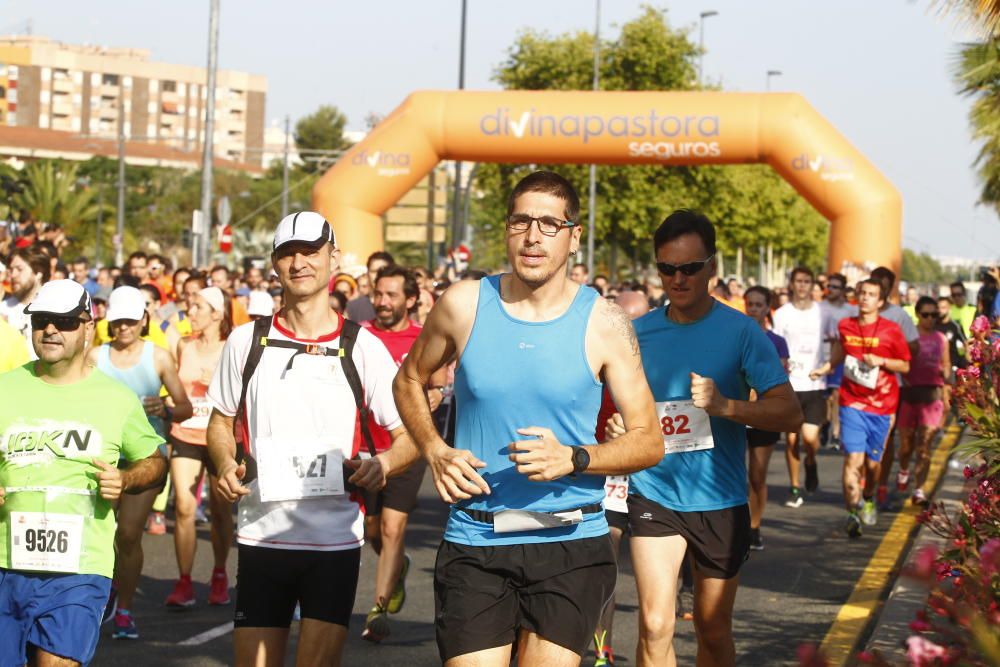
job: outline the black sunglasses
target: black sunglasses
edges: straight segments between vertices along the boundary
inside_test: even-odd
[[[75,316],[66,316],[43,314],[32,314],[30,317],[33,330],[43,331],[51,324],[59,331],[64,332],[68,332],[76,330],[86,321]]]
[[[687,276],[692,276],[701,271],[704,267],[714,256],[714,254],[703,260],[687,263],[680,265],[675,265],[663,262],[656,262],[657,270],[667,276],[674,276],[678,271]]]
[[[924,318],[935,318],[939,317],[938,312],[925,311],[918,313],[919,317]]]

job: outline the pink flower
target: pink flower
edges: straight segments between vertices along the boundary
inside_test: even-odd
[[[974,334],[984,334],[990,332],[990,326],[988,318],[984,315],[977,316],[970,327],[970,331]]]
[[[978,363],[982,362],[983,358],[983,350],[979,344],[973,344],[969,346],[968,351],[969,359],[974,363]]]
[[[913,667],[929,667],[934,664],[937,659],[943,659],[946,655],[946,650],[942,647],[920,636],[912,636],[906,640],[907,653],[910,663]]]
[[[927,545],[918,550],[907,569],[907,574],[916,579],[927,580],[931,579],[936,574],[937,547],[933,545]]]
[[[980,367],[976,366],[971,366],[966,369],[966,377],[974,379],[979,379],[981,375]]]
[[[823,654],[819,650],[817,645],[809,643],[804,643],[799,645],[796,651],[799,667],[828,667],[828,662]]]
[[[926,621],[917,619],[909,623],[909,629],[914,632],[925,632],[931,630],[932,628],[931,624]]]
[[[1000,538],[992,538],[985,543],[979,550],[981,567],[983,572],[987,577],[995,572],[1000,572]]]

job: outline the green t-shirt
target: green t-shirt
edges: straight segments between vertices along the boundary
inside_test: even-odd
[[[116,466],[121,456],[132,462],[152,455],[164,440],[152,429],[138,398],[128,387],[94,368],[84,380],[68,385],[50,385],[36,376],[33,361],[0,376],[0,486],[6,490],[5,504],[0,507],[0,567],[28,571],[73,572],[111,577],[114,569],[114,541],[116,518],[111,503],[99,497],[95,458]]]

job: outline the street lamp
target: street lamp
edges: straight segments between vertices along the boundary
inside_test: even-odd
[[[464,236],[463,225],[461,218],[461,184],[462,164],[461,160],[455,160],[455,180],[452,204],[452,244],[455,248],[460,244]],[[467,19],[467,0],[462,0],[461,5],[460,45],[459,64],[459,74],[458,89],[463,91],[465,83],[465,66]]]
[[[595,233],[596,227],[596,165],[591,162],[589,170],[589,208],[588,217],[586,262],[588,270],[588,275],[594,275]],[[599,85],[600,41],[600,11],[601,5],[600,0],[596,0],[595,17],[593,72],[592,86],[594,91],[598,91]]]
[[[771,78],[775,76],[780,76],[784,73],[778,70],[768,70],[766,73],[766,91],[770,93],[771,85]]]
[[[705,19],[718,15],[718,12],[713,10],[700,12],[699,19],[699,53],[698,78],[699,88],[703,83],[703,69],[704,47],[704,27]]]

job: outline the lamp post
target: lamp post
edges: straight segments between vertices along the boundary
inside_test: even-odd
[[[595,234],[596,228],[596,165],[592,163],[589,170],[589,208],[587,238],[587,250],[586,261],[589,275],[594,275]],[[600,11],[601,5],[600,0],[596,0],[595,15],[593,76],[592,86],[594,91],[598,91],[599,85],[600,39]]]
[[[452,207],[452,245],[456,247],[461,243],[464,236],[463,229],[463,222],[461,218],[461,184],[462,162],[456,159],[455,166],[455,180]],[[459,73],[458,89],[463,91],[465,80],[465,61],[467,14],[467,0],[462,0],[461,7],[460,46]]]
[[[782,72],[778,70],[768,70],[766,73],[766,91],[770,93],[771,87],[771,78],[775,76],[781,76]]]
[[[219,14],[220,0],[211,0],[210,9],[207,82],[203,149],[201,195],[202,224],[199,235],[193,235],[193,262],[197,267],[199,263],[209,264],[212,227],[213,148],[215,94],[218,54],[219,22]]]
[[[698,76],[698,81],[699,87],[703,85],[703,69],[704,47],[704,27],[705,19],[718,15],[718,12],[713,10],[709,10],[699,13],[699,53]]]

